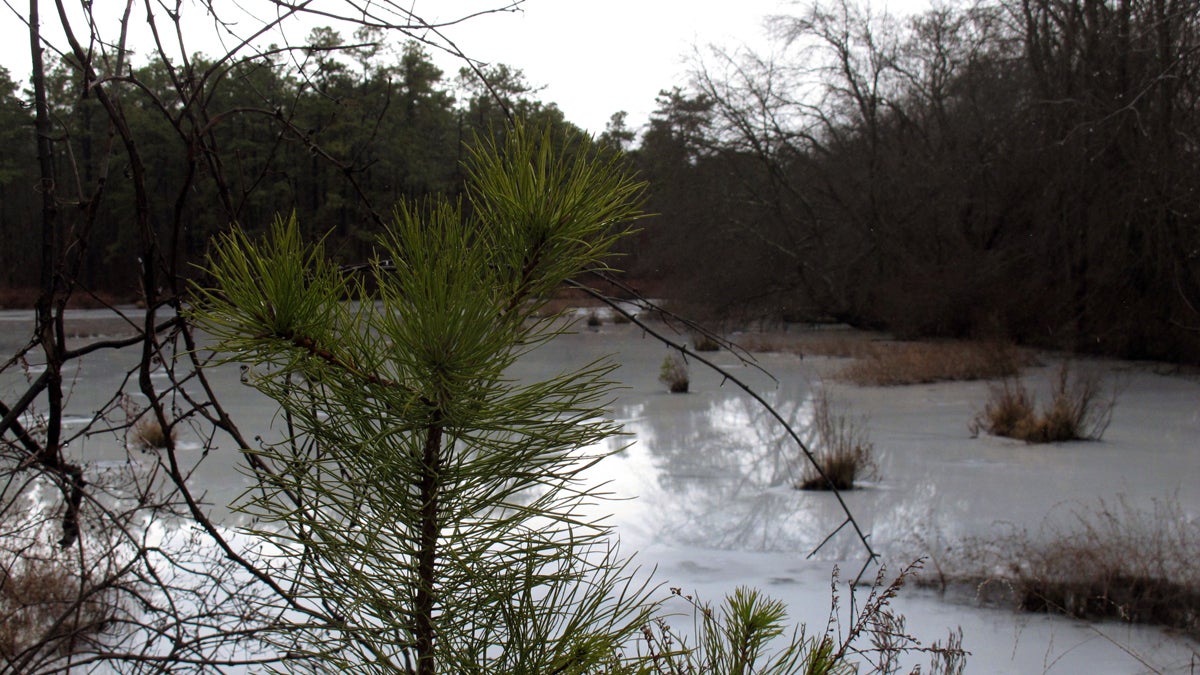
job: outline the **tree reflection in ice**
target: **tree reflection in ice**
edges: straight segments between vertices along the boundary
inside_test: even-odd
[[[618,466],[609,469],[622,494],[636,495],[636,506],[616,515],[652,539],[724,549],[809,552],[845,517],[830,496],[801,493],[792,488],[805,460],[784,430],[760,405],[737,392],[720,391],[685,397],[652,396],[620,401],[614,411],[634,440],[630,449],[616,459]],[[811,438],[812,392],[806,381],[763,394],[796,431]],[[840,555],[836,546],[827,553]]]

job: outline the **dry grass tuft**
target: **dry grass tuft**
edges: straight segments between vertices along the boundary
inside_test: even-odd
[[[1069,365],[1064,363],[1058,370],[1053,385],[1050,403],[1039,412],[1034,397],[1020,381],[1008,379],[991,388],[988,402],[971,424],[972,434],[982,430],[993,435],[1013,438],[1032,443],[1050,443],[1084,439],[1099,440],[1110,422],[1116,401],[1115,389],[1107,392],[1102,379],[1096,372],[1072,374]]]
[[[693,349],[698,352],[714,352],[720,350],[720,345],[715,337],[706,333],[697,332],[692,334],[691,341]]]
[[[994,342],[915,342],[893,343],[870,342],[856,356],[856,361],[840,371],[836,377],[856,384],[875,386],[894,386],[945,381],[959,381],[1013,377],[1024,367],[1035,362],[1028,353],[1011,344]]]
[[[670,393],[685,393],[689,391],[690,379],[689,371],[686,361],[678,352],[672,352],[663,361],[660,367],[659,381],[668,387]]]
[[[833,413],[829,393],[823,389],[813,399],[813,417],[811,425],[811,435],[815,447],[814,454],[821,471],[810,462],[805,465],[805,469],[796,487],[803,490],[850,490],[855,488],[856,480],[877,474],[877,468],[873,456],[873,445],[866,430],[866,420]]]
[[[73,639],[95,635],[103,631],[115,609],[105,604],[103,594],[88,593],[82,586],[80,578],[59,561],[51,558],[24,557],[0,573],[0,659],[8,661],[39,645],[56,645],[65,652]]]
[[[155,449],[166,449],[170,443],[176,440],[176,427],[171,426],[169,434],[165,431],[152,411],[147,409],[133,424],[129,432],[129,445],[142,450]]]
[[[1102,501],[1095,509],[1074,512],[1066,525],[1044,525],[1036,535],[1022,530],[1005,536],[971,539],[953,550],[951,557],[938,562],[940,579],[921,578],[921,584],[960,588],[977,588],[979,600],[989,604],[1011,603],[1020,611],[1058,613],[1086,620],[1110,619],[1170,627],[1200,639],[1200,568],[1194,559],[1200,548],[1200,522],[1183,512],[1177,501],[1156,501],[1151,510],[1137,510],[1121,499],[1114,507]]]

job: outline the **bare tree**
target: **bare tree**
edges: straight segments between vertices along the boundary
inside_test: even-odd
[[[1197,7],[1193,1],[1003,1],[941,7],[904,20],[874,15],[850,2],[821,3],[774,21],[778,47],[772,54],[715,51],[696,64],[695,90],[713,104],[712,146],[736,181],[726,191],[737,204],[735,224],[755,254],[772,263],[753,267],[761,286],[778,279],[780,305],[799,295],[816,315],[913,334],[967,335],[985,333],[1130,356],[1194,360],[1200,357],[1196,246],[1196,141]]]

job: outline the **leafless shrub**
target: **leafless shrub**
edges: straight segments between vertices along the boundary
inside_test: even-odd
[[[856,479],[877,474],[877,466],[873,457],[873,447],[866,428],[866,419],[833,412],[828,390],[823,389],[812,398],[813,414],[811,426],[816,460],[821,469],[808,462],[796,487],[805,490],[849,490],[854,488]]]
[[[668,387],[670,393],[685,393],[689,390],[690,380],[689,370],[686,361],[678,352],[671,352],[663,361],[660,367],[659,381]]]
[[[29,556],[9,561],[0,575],[0,659],[11,663],[27,650],[50,647],[59,655],[64,654],[72,640],[85,636],[94,637],[102,632],[113,616],[113,607],[107,603],[102,593],[97,593],[89,579],[80,576],[77,570],[52,553]]]
[[[873,342],[865,345],[856,355],[856,361],[839,372],[838,378],[860,385],[891,386],[947,381],[990,379],[1015,376],[1022,368],[1034,362],[1028,353],[1008,343],[990,342],[921,342],[887,343]]]
[[[1099,440],[1110,423],[1116,400],[1116,391],[1106,388],[1102,377],[1097,372],[1073,373],[1065,362],[1057,371],[1052,387],[1050,403],[1039,412],[1034,397],[1020,381],[1008,379],[990,388],[989,398],[984,408],[971,423],[972,433],[982,430],[993,435],[1015,438],[1031,443],[1049,443],[1086,439]]]
[[[17,422],[16,441],[0,444],[0,508],[0,671],[30,673],[83,671],[85,663],[125,672],[144,672],[170,662],[172,672],[208,672],[236,648],[253,655],[233,660],[248,666],[280,661],[255,635],[253,627],[264,625],[278,608],[258,610],[280,600],[269,579],[256,582],[254,553],[226,538],[227,534],[190,506],[201,498],[183,492],[195,465],[174,455],[172,449],[149,455],[129,453],[125,460],[100,465],[75,465],[39,454],[53,431],[42,412]],[[121,397],[114,397],[85,428],[92,437],[118,445],[131,433]]]
[[[939,579],[920,578],[920,584],[957,588],[976,588],[978,600],[989,604],[1010,603],[1021,611],[1058,613],[1082,619],[1115,619],[1128,622],[1167,626],[1200,638],[1200,570],[1194,562],[1200,547],[1200,522],[1184,512],[1176,500],[1156,500],[1150,509],[1137,509],[1122,498],[1113,505],[1102,500],[1094,507],[1072,511],[1066,522],[1046,520],[1038,532],[1017,531],[1001,536],[973,538],[953,548],[938,563]]]

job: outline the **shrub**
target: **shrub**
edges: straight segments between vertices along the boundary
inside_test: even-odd
[[[983,430],[993,435],[1009,437],[1032,443],[1048,443],[1086,439],[1099,440],[1110,422],[1116,399],[1115,390],[1106,393],[1102,378],[1095,372],[1072,374],[1069,365],[1064,363],[1058,370],[1053,384],[1050,403],[1038,412],[1035,399],[1022,382],[1008,379],[990,388],[989,400],[970,425],[973,434]]]
[[[1001,384],[991,386],[989,400],[985,407],[973,424],[972,433],[977,433],[978,428],[983,428],[993,435],[1019,438],[1026,433],[1026,429],[1037,416],[1035,401],[1022,382],[1006,379]]]
[[[1170,627],[1200,638],[1200,571],[1193,557],[1200,548],[1200,522],[1184,513],[1176,500],[1156,500],[1150,510],[1139,510],[1122,500],[1111,506],[1103,501],[1093,508],[1075,510],[1065,524],[1046,520],[1039,532],[1015,531],[1005,535],[968,539],[963,545],[955,546],[938,565],[941,574],[937,580],[920,578],[920,584],[977,589],[978,600],[989,604],[1010,603],[1020,611],[1058,613],[1082,619],[1112,619]]]
[[[103,526],[86,510],[81,515],[81,525],[89,535],[88,545],[69,551],[50,543],[57,535],[57,509],[37,496],[41,489],[52,484],[38,479],[14,491],[7,491],[0,538],[0,663],[2,672],[50,672],[50,664],[63,657],[98,644],[105,629],[129,614],[120,600],[122,589],[109,573],[113,562],[105,553]],[[7,488],[15,487],[10,480]]]
[[[814,455],[820,470],[810,462],[805,465],[805,469],[796,487],[805,490],[852,490],[858,478],[874,475],[878,470],[873,457],[873,447],[865,427],[866,418],[852,418],[846,415],[832,413],[829,393],[823,388],[813,399],[813,413],[810,436],[815,447]]]
[[[678,352],[673,352],[663,359],[660,369],[659,381],[668,387],[670,393],[686,393],[689,389],[690,379],[688,366],[684,358]]]
[[[1032,363],[1030,356],[1024,351],[1008,343],[988,342],[873,343],[864,344],[856,355],[857,360],[838,373],[838,378],[860,385],[891,386],[947,381],[990,379],[1016,376],[1021,368]]]
[[[593,311],[588,314],[586,325],[590,327],[598,327],[602,325],[602,321],[598,313]]]

